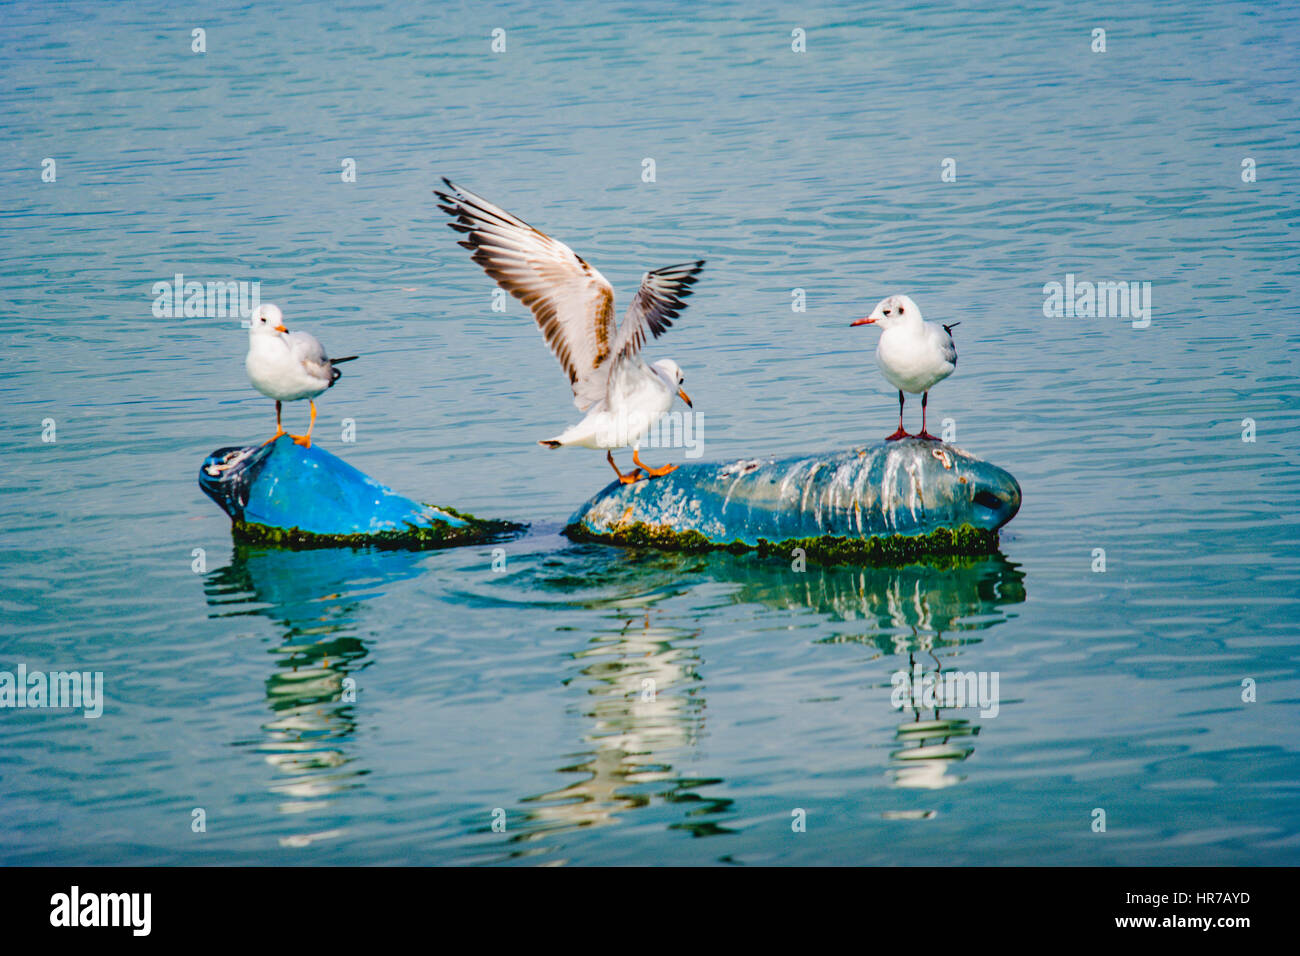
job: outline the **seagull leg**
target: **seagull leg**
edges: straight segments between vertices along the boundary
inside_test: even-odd
[[[311,435],[316,417],[316,411],[314,401],[309,400],[310,414],[309,429],[305,436],[292,436],[294,443],[307,448],[311,448]]]
[[[281,401],[276,400],[276,414],[277,426],[275,434],[269,439],[262,443],[263,445],[268,444],[273,442],[281,436],[287,434],[281,424]]]
[[[925,426],[926,418],[926,407],[928,399],[928,391],[923,393],[922,404],[922,429],[915,437],[924,440],[935,441],[939,441],[940,439],[928,433]]]
[[[641,476],[641,471],[639,468],[625,474],[619,469],[614,460],[612,454],[612,450],[607,450],[607,460],[618,476],[621,483],[626,484],[631,484],[638,480]]]
[[[636,465],[645,470],[648,477],[660,477],[673,471],[680,466],[670,464],[657,468],[651,468],[639,459],[639,451],[634,448],[633,456],[633,460]]]
[[[899,424],[896,432],[886,437],[885,441],[895,441],[903,438],[912,437],[903,429],[903,413],[905,397],[903,392],[900,388],[899,393]]]

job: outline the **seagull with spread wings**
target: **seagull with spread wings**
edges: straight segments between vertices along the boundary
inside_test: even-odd
[[[637,482],[643,469],[648,477],[660,477],[677,468],[674,464],[652,469],[639,459],[639,446],[656,421],[670,410],[675,395],[692,405],[682,386],[685,377],[677,364],[667,358],[648,365],[639,354],[648,336],[661,336],[678,316],[705,261],[697,260],[646,273],[621,325],[615,328],[613,289],[607,279],[569,248],[481,197],[444,179],[448,192],[436,191],[442,211],[453,217],[450,227],[466,236],[459,244],[472,252],[472,257],[498,284],[530,308],[545,339],[568,376],[577,409],[587,414],[583,420],[540,444],[553,448],[575,446],[607,450],[607,459],[623,484]],[[632,446],[635,469],[625,475],[614,462],[612,450]]]

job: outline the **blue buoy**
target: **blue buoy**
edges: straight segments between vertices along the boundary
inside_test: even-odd
[[[199,470],[199,486],[231,516],[236,539],[292,547],[365,546],[424,549],[492,541],[522,530],[524,526],[510,522],[479,519],[445,507],[423,504],[393,491],[316,445],[303,447],[284,436],[266,445],[219,448],[208,456]]]
[[[816,560],[899,561],[926,554],[984,554],[997,550],[997,531],[1015,516],[1021,504],[1020,486],[1009,473],[947,443],[906,439],[818,455],[740,460],[728,463],[687,463],[663,477],[628,484],[612,483],[578,509],[565,532],[572,538],[690,550],[722,549],[788,552],[798,546]]]

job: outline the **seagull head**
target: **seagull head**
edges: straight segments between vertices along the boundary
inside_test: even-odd
[[[882,300],[868,317],[854,321],[850,325],[850,327],[871,324],[875,324],[883,329],[887,329],[909,323],[919,323],[923,320],[920,310],[907,295],[892,295]]]
[[[250,314],[250,335],[256,335],[263,334],[268,335],[284,333],[288,331],[284,325],[281,310],[273,304],[261,304]]]
[[[692,401],[684,391],[681,386],[684,381],[684,375],[681,369],[673,360],[664,359],[656,362],[651,365],[652,370],[672,389],[676,390],[677,394],[689,407],[693,407]]]

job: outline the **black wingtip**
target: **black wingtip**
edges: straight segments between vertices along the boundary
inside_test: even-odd
[[[677,283],[688,283],[696,281],[696,276],[704,264],[704,260],[697,260],[683,262],[653,270],[654,274],[673,278]]]

